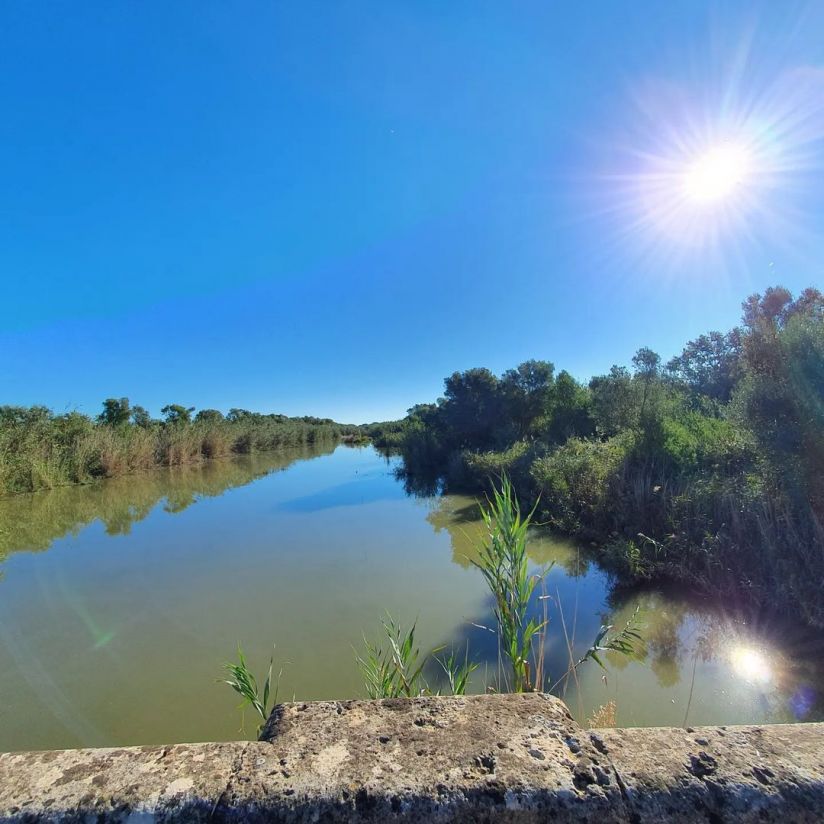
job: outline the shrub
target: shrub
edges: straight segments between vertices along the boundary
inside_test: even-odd
[[[611,482],[621,467],[634,442],[632,436],[620,435],[605,441],[578,439],[572,439],[548,455],[535,460],[531,468],[531,474],[541,501],[541,514],[553,525],[568,532],[575,533],[599,527],[604,530],[612,516],[609,495]]]

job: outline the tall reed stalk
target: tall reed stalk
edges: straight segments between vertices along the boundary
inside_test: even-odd
[[[526,548],[528,531],[532,523],[535,507],[524,517],[508,477],[503,474],[500,489],[493,488],[491,497],[481,509],[482,518],[486,529],[486,539],[479,548],[479,557],[471,561],[480,571],[494,599],[494,615],[497,622],[502,653],[508,661],[512,676],[511,690],[515,692],[530,691],[542,685],[535,683],[533,642],[539,640],[548,622],[528,615],[531,598],[537,584],[548,572],[549,566],[538,575],[530,574]]]

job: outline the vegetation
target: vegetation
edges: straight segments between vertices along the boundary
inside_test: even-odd
[[[363,675],[367,695],[371,698],[414,697],[422,692],[422,675],[425,661],[420,662],[420,651],[415,644],[416,623],[406,632],[388,613],[381,623],[387,643],[385,648],[364,639],[365,651],[364,657],[358,656],[357,661]]]
[[[471,561],[481,572],[493,600],[493,613],[497,625],[492,630],[498,637],[501,662],[495,684],[486,684],[487,688],[499,691],[523,692],[538,690],[553,690],[580,666],[590,660],[604,668],[599,652],[611,652],[632,657],[636,655],[636,647],[642,640],[638,630],[638,611],[634,613],[621,630],[614,634],[612,625],[602,625],[592,644],[578,660],[573,660],[570,648],[570,667],[552,684],[543,672],[543,656],[548,626],[546,611],[541,616],[538,601],[545,601],[545,596],[536,599],[536,586],[543,581],[549,567],[531,573],[526,550],[533,512],[523,516],[509,479],[504,474],[499,486],[493,486],[491,498],[481,506],[481,514],[486,530],[486,537],[479,547],[478,561]],[[423,677],[428,659],[422,659],[414,640],[416,624],[407,633],[390,615],[380,623],[389,645],[382,647],[365,639],[366,654],[357,658],[369,698],[408,697],[433,692]],[[462,661],[452,650],[448,656],[437,658],[440,648],[433,651],[432,656],[446,677],[450,694],[465,694],[470,676],[479,666],[471,660],[468,645]]]
[[[251,706],[261,719],[257,731],[259,735],[277,701],[278,687],[282,669],[273,684],[274,653],[270,659],[268,671],[261,690],[258,684],[257,680],[249,668],[241,648],[238,646],[237,654],[239,660],[235,663],[229,662],[224,665],[224,669],[228,672],[229,678],[223,681],[243,698],[240,708]]]
[[[643,642],[638,630],[638,609],[619,632],[614,633],[611,625],[602,625],[593,643],[578,660],[574,660],[568,638],[570,666],[552,685],[544,676],[543,662],[548,622],[545,608],[542,617],[536,616],[539,608],[534,597],[537,583],[543,580],[548,568],[531,575],[526,548],[533,513],[523,517],[509,479],[504,475],[499,488],[493,487],[492,498],[480,508],[487,535],[479,548],[479,560],[472,563],[480,570],[493,598],[493,609],[501,659],[507,663],[499,667],[495,684],[485,684],[489,690],[521,692],[540,690],[553,691],[588,660],[606,668],[598,653],[609,652],[636,658]],[[427,665],[433,660],[445,676],[447,692],[452,695],[465,695],[471,676],[480,666],[471,660],[468,643],[462,659],[453,651],[439,658],[440,647],[423,657],[415,640],[417,621],[407,630],[388,613],[381,621],[382,642],[372,642],[364,638],[365,653],[356,657],[369,699],[410,697],[434,693],[425,676]],[[262,696],[239,648],[239,664],[225,664],[233,677],[225,682],[244,697],[243,707],[251,704],[264,720],[268,717],[267,702],[273,666],[271,661]]]
[[[534,688],[533,673],[530,666],[534,640],[540,640],[542,631],[546,628],[546,622],[528,614],[535,587],[543,575],[531,575],[526,551],[527,535],[534,510],[522,519],[518,502],[514,497],[509,479],[504,474],[500,491],[494,487],[492,500],[481,511],[489,539],[481,545],[478,560],[472,562],[481,572],[494,600],[493,609],[498,628],[500,646],[510,666],[512,679],[511,688],[514,692],[530,691]],[[541,686],[540,673],[537,682]]]
[[[622,581],[668,577],[708,590],[768,604],[824,627],[824,603],[820,597],[824,571],[824,294],[810,287],[795,298],[778,286],[746,299],[741,326],[727,333],[712,332],[686,344],[682,353],[666,364],[648,347],[638,351],[629,368],[618,366],[584,384],[545,361],[528,361],[498,377],[482,367],[448,376],[443,398],[413,407],[404,420],[365,427],[376,444],[402,452],[406,485],[428,493],[435,489],[487,490],[505,473],[521,501],[551,526],[591,541]]]
[[[0,495],[87,482],[96,478],[118,476],[158,466],[172,466],[196,463],[208,458],[317,443],[333,442],[345,437],[361,437],[360,427],[337,424],[333,420],[310,417],[291,418],[281,415],[265,415],[232,408],[226,416],[216,410],[200,410],[193,416],[194,408],[171,403],[163,408],[164,420],[153,420],[144,408],[130,405],[128,398],[104,400],[102,413],[95,420],[77,412],[55,414],[44,407],[0,406]]]

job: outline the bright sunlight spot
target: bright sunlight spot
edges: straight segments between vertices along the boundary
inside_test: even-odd
[[[732,662],[736,673],[748,681],[759,682],[766,682],[772,680],[772,670],[766,656],[759,651],[750,647],[736,647],[732,653]]]
[[[736,189],[751,173],[751,161],[748,151],[742,146],[732,143],[726,143],[711,149],[694,161],[688,169],[684,179],[685,191],[690,198],[701,201],[714,201],[726,198],[734,194]]]

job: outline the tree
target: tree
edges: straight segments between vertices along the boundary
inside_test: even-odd
[[[643,389],[638,421],[643,425],[651,392],[652,387],[659,377],[660,373],[660,356],[648,347],[643,347],[637,351],[632,360],[636,378],[640,379]]]
[[[213,424],[222,422],[224,418],[223,414],[218,410],[212,409],[204,409],[197,412],[195,416],[195,421],[201,423],[206,423]]]
[[[764,296],[753,295],[743,304],[745,330],[742,349],[743,377],[734,397],[734,408],[740,420],[753,436],[776,477],[794,493],[797,500],[808,499],[820,516],[824,516],[824,352],[824,298],[818,290],[808,289],[795,301],[786,289],[776,287],[765,292]]]
[[[152,420],[148,410],[139,405],[135,405],[132,409],[131,416],[132,423],[136,426],[143,428],[147,428],[151,426]]]
[[[736,328],[726,334],[711,332],[687,343],[680,355],[671,359],[666,368],[668,373],[678,382],[686,385],[693,394],[706,396],[722,403],[727,403],[741,375],[741,330]]]
[[[226,420],[233,423],[252,417],[253,413],[244,409],[230,408],[226,416]]]
[[[191,414],[196,407],[187,407],[177,404],[165,405],[160,412],[166,416],[166,422],[170,424],[187,424],[191,422]]]
[[[611,436],[634,426],[637,420],[636,392],[628,368],[614,365],[608,375],[592,377],[589,385],[592,395],[593,410],[597,431],[604,436]]]
[[[494,443],[494,431],[500,424],[500,399],[498,378],[486,368],[474,368],[461,373],[456,372],[445,380],[445,396],[442,402],[442,415],[454,445],[459,448],[490,448]]]
[[[111,398],[106,399],[103,403],[103,410],[96,420],[103,424],[113,426],[119,426],[127,424],[130,418],[131,412],[128,398],[123,397],[119,399]]]
[[[591,413],[591,395],[587,388],[579,384],[568,371],[563,370],[558,375],[555,381],[553,394],[551,418],[548,429],[549,440],[554,443],[562,443],[572,437],[588,437],[594,434],[594,423]]]
[[[500,388],[506,413],[515,425],[517,438],[528,434],[535,424],[550,413],[553,399],[554,381],[554,365],[546,361],[529,360],[504,373],[500,382]]]

